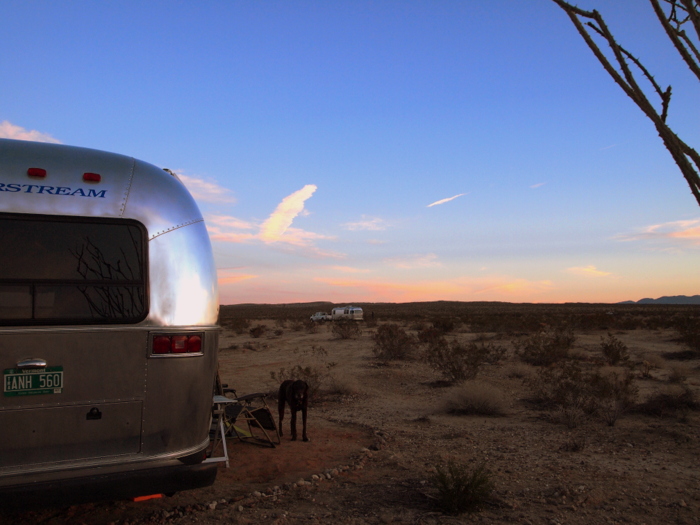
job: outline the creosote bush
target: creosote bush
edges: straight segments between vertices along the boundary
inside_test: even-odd
[[[601,342],[600,344],[603,355],[608,363],[611,365],[616,365],[621,362],[625,362],[629,360],[629,354],[627,346],[622,341],[615,337],[612,333],[608,332],[608,338],[604,339],[601,335]]]
[[[486,470],[485,465],[481,465],[472,470],[466,465],[451,460],[445,465],[436,466],[436,474],[433,480],[434,485],[437,490],[437,504],[444,513],[456,515],[477,509],[487,501],[494,489],[494,485],[490,473]]]
[[[674,386],[663,391],[656,393],[647,399],[642,403],[636,406],[636,412],[657,417],[666,417],[680,415],[683,419],[689,411],[695,411],[700,410],[700,404],[697,400],[695,395],[689,387],[685,386]]]
[[[431,341],[422,354],[423,359],[435,370],[441,373],[447,381],[456,382],[472,379],[477,375],[481,366],[486,363],[496,363],[503,355],[506,349],[492,343],[482,343],[471,342],[463,344],[455,339],[449,342],[444,338],[440,337]]]
[[[249,333],[251,337],[258,338],[262,336],[265,332],[267,330],[267,326],[262,324],[259,324],[254,327],[249,329]]]
[[[549,408],[559,410],[563,421],[570,429],[577,426],[585,415],[593,413],[595,409],[595,405],[589,385],[589,375],[584,373],[580,365],[574,361],[565,361],[556,365],[539,370],[536,376],[528,380],[534,399]]]
[[[564,359],[568,356],[569,351],[576,339],[571,328],[559,328],[549,331],[542,331],[522,339],[513,341],[513,345],[516,349],[516,353],[524,362],[538,366],[548,366]]]
[[[276,372],[271,370],[270,377],[275,383],[280,384],[286,380],[303,380],[308,384],[310,397],[316,395],[321,389],[325,385],[332,379],[331,372],[338,364],[334,362],[328,362],[326,358],[328,354],[324,347],[318,346],[312,346],[310,350],[301,351],[301,356],[302,363],[294,365],[293,367],[282,367]],[[300,353],[298,349],[294,349],[294,353]],[[310,365],[307,361],[313,361]]]
[[[339,339],[353,339],[359,337],[361,330],[359,322],[352,320],[341,320],[343,319],[333,321],[332,328],[331,330],[335,337]]]
[[[374,343],[373,353],[376,358],[383,360],[395,360],[406,359],[411,356],[417,345],[417,340],[398,325],[393,323],[386,323],[378,326],[377,330],[373,336]]]
[[[614,426],[616,422],[622,414],[626,412],[634,405],[638,391],[634,381],[634,377],[630,371],[628,370],[620,374],[616,371],[605,373],[596,372],[591,378],[590,382],[593,399],[596,405],[596,410],[599,416],[610,426]]]

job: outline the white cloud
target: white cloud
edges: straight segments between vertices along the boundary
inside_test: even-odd
[[[466,195],[466,193],[462,193],[462,194],[455,195],[455,196],[439,200],[427,205],[427,207],[431,207],[449,202],[459,197]]]
[[[359,231],[363,230],[370,231],[382,231],[387,229],[387,224],[383,219],[376,217],[370,217],[363,214],[361,220],[356,222],[351,222],[343,224],[344,228],[351,231]]]
[[[52,143],[60,144],[60,141],[49,135],[35,130],[29,130],[13,124],[6,120],[0,123],[0,138],[4,138],[28,141]]]
[[[535,189],[543,186],[547,183],[541,182],[530,186],[531,189]]]
[[[231,204],[236,202],[235,198],[232,194],[231,190],[220,185],[217,182],[196,177],[185,175],[176,170],[176,174],[197,201],[213,203],[224,203]]]
[[[284,240],[292,239],[298,239],[303,236],[299,235],[300,230],[282,239],[296,217],[304,211],[304,202],[309,199],[317,189],[316,185],[310,184],[284,198],[274,211],[261,226],[259,238],[268,243]]]

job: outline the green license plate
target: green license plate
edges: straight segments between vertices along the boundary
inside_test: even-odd
[[[63,386],[63,367],[59,366],[39,369],[4,369],[3,385],[4,397],[48,394],[58,394],[62,392]]]

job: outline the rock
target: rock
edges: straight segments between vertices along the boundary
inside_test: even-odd
[[[263,495],[258,491],[254,491],[252,494],[252,496],[256,498],[259,498]]]
[[[238,507],[238,511],[241,512],[243,512],[244,508],[242,505],[239,505]]]
[[[212,501],[214,502],[209,503],[208,508],[211,510],[215,510],[217,506],[217,502],[216,501]]]

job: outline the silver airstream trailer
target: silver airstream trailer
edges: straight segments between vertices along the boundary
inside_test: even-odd
[[[173,174],[133,158],[84,148],[0,139],[0,364],[3,386],[0,402],[0,505],[28,500],[42,503],[91,501],[171,492],[210,485],[216,476],[216,463],[205,462],[218,346],[218,289],[211,246],[200,211],[183,184]]]

